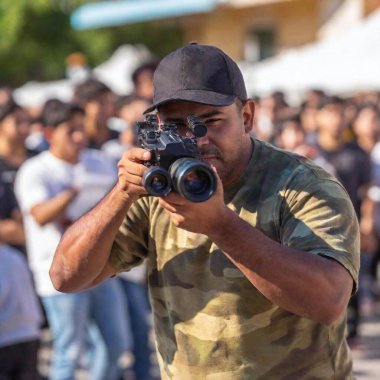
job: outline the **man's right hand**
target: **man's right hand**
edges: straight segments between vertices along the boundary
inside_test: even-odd
[[[119,171],[118,172],[118,186],[131,201],[137,200],[140,195],[148,194],[142,183],[142,177],[147,168],[147,167],[143,165],[143,162],[149,161],[151,157],[151,153],[145,149],[134,147],[125,152],[118,164]]]

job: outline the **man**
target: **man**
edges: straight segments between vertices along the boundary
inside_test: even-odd
[[[153,75],[157,65],[154,61],[148,62],[143,64],[136,68],[132,74],[132,80],[134,88],[133,93],[138,96],[144,98],[148,101],[151,102],[153,95],[154,90],[153,83]]]
[[[307,136],[305,131],[302,127],[300,119],[298,116],[291,116],[286,118],[279,120],[276,126],[277,131],[276,145],[282,149],[299,154],[310,159],[327,171],[335,176],[335,170],[321,155],[318,148],[312,145],[307,142]]]
[[[108,121],[114,114],[114,106],[115,96],[111,90],[103,83],[93,78],[91,78],[76,86],[74,93],[75,101],[85,110],[85,127],[88,138],[88,147],[94,149],[100,149],[105,142],[118,137],[118,133],[108,128]]]
[[[25,239],[22,218],[11,184],[3,182],[2,178],[0,176],[0,244],[8,244],[13,246],[16,248],[22,248],[25,243]]]
[[[54,253],[62,234],[69,224],[91,208],[114,184],[114,167],[98,151],[85,149],[86,139],[83,122],[83,110],[75,105],[57,101],[43,113],[45,134],[50,146],[49,150],[40,154],[29,160],[21,167],[16,179],[16,193],[24,219],[29,262],[34,276],[37,292],[42,299],[53,338],[54,358],[51,378],[55,380],[73,379],[80,355],[84,351],[88,332],[93,351],[90,364],[91,370],[90,378],[101,380],[118,379],[122,371],[117,364],[118,359],[129,347],[125,310],[122,293],[118,283],[113,280],[108,281],[93,289],[75,294],[60,294],[53,287],[48,274]]]
[[[146,265],[141,265],[128,272],[125,272],[120,275],[119,280],[125,295],[133,340],[133,351],[134,361],[132,370],[136,379],[141,380],[148,380],[152,378],[152,372],[151,351],[149,339],[149,335],[151,328],[151,314],[146,283]],[[137,122],[145,120],[143,113],[152,103],[140,96],[134,95],[128,95],[120,98],[116,104],[119,120],[124,123],[124,127],[121,131],[118,140],[111,140],[107,142],[102,146],[102,150],[117,162],[120,160],[124,152],[133,147],[136,141],[135,126]]]
[[[0,175],[2,178],[3,182],[11,184],[13,188],[15,178],[17,171],[23,162],[28,158],[34,155],[34,153],[25,147],[25,141],[29,134],[30,118],[27,112],[16,103],[11,95],[2,103],[0,103]]]
[[[130,149],[119,163],[119,181],[107,197],[66,232],[57,250],[50,272],[55,287],[65,292],[73,292],[91,287],[108,277],[132,267],[147,258],[149,283],[157,341],[158,358],[163,379],[351,379],[351,359],[345,339],[345,309],[352,292],[356,290],[358,263],[358,226],[352,206],[344,190],[334,178],[306,159],[285,152],[250,137],[254,114],[254,104],[247,96],[242,75],[236,64],[220,50],[211,46],[191,44],[166,56],[156,70],[154,104],[148,111],[158,108],[160,120],[182,123],[189,114],[200,117],[208,127],[208,134],[197,141],[204,160],[214,166],[220,178],[217,191],[207,202],[191,203],[173,192],[164,198],[138,197],[146,193],[140,178],[147,168],[141,163],[150,159],[150,153],[140,148]]]
[[[31,275],[24,256],[18,251],[5,244],[0,241],[0,379],[4,380],[11,379],[39,380],[40,378],[37,369],[37,365],[40,331],[40,327],[42,320],[41,310],[35,292],[32,281]]]
[[[112,119],[118,124],[119,135],[117,139],[113,139],[108,141],[102,145],[101,150],[117,162],[118,162],[125,151],[132,147],[135,143],[136,138],[135,131],[135,126],[136,122],[144,120],[143,112],[152,104],[144,98],[136,95],[121,96],[116,103],[116,113],[117,117]]]
[[[345,188],[352,202],[363,231],[363,227],[369,223],[372,224],[372,215],[368,211],[367,191],[370,185],[371,177],[370,155],[362,149],[356,142],[347,142],[347,137],[348,127],[344,119],[344,102],[338,98],[326,98],[320,107],[317,117],[318,132],[317,139],[318,148],[322,157],[334,168],[336,177],[339,179]],[[358,293],[351,298],[349,307],[348,318],[348,336],[350,343],[354,344],[358,333],[358,329],[360,321],[360,294]],[[362,244],[362,249],[366,240],[363,235]]]

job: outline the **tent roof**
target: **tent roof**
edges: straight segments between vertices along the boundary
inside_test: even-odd
[[[380,89],[380,9],[351,29],[345,34],[338,37],[329,39],[303,48],[293,50],[257,64],[242,63],[241,67],[245,78],[248,92],[252,94],[264,95],[276,90],[281,90],[288,93],[295,92],[302,93],[311,88],[319,88],[336,93],[348,93],[371,90]]]

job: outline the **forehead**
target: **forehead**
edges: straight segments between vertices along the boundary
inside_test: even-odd
[[[185,101],[174,101],[165,104],[159,107],[158,112],[161,117],[166,118],[173,118],[180,119],[185,118],[189,115],[192,115],[200,117],[210,114],[226,114],[237,108],[234,103],[228,106],[219,107],[213,106],[197,103]]]
[[[74,112],[71,116],[69,120],[63,122],[53,129],[54,133],[56,131],[59,133],[74,132],[72,131],[80,130],[80,131],[84,130],[84,115],[80,112]]]

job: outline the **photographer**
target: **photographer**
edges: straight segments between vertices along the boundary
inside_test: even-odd
[[[50,272],[55,287],[65,292],[76,292],[90,287],[117,273],[125,271],[147,259],[149,284],[157,339],[158,358],[163,379],[300,379],[323,378],[352,379],[352,365],[345,337],[345,310],[351,294],[356,291],[359,256],[358,225],[352,205],[342,186],[329,174],[308,160],[273,147],[250,137],[254,114],[254,104],[247,96],[242,75],[236,64],[220,50],[211,46],[191,44],[168,55],[161,61],[154,75],[154,104],[148,111],[157,110],[161,122],[176,122],[184,133],[189,133],[182,127],[188,115],[198,116],[208,127],[207,135],[198,139],[198,146],[203,159],[215,168],[219,177],[217,191],[208,201],[198,203],[189,201],[172,191],[165,197],[139,197],[147,193],[142,184],[142,175],[147,169],[143,162],[151,160],[151,153],[140,148],[130,149],[119,162],[119,181],[112,191],[94,208],[66,231],[57,250]]]

